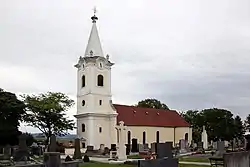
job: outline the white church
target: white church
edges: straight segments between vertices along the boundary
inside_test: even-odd
[[[178,143],[180,139],[188,140],[190,144],[192,137],[192,130],[189,124],[174,110],[165,110],[149,108],[143,108],[126,105],[114,104],[112,103],[111,80],[111,69],[114,64],[110,59],[108,55],[104,55],[98,32],[96,23],[98,19],[96,15],[91,17],[92,21],[92,27],[84,56],[80,56],[78,63],[74,66],[77,68],[77,112],[75,116],[77,120],[77,134],[82,140],[82,147],[90,146],[94,146],[94,149],[99,149],[101,145],[110,148],[112,144],[117,144],[117,135],[116,126],[118,122],[123,121],[127,127],[126,136],[126,142],[131,143],[132,139],[137,139],[138,143],[145,144],[145,143],[164,142],[169,141],[174,143]]]

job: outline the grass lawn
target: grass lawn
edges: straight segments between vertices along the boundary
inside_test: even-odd
[[[134,165],[116,164],[108,164],[104,163],[90,162],[91,163],[86,163],[83,165],[79,167],[138,167]],[[179,164],[179,167],[208,167],[206,166],[195,165]]]
[[[192,162],[210,162],[208,158],[202,157],[181,157],[180,156],[179,161]]]

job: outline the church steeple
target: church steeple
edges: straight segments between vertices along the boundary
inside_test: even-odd
[[[101,44],[96,25],[96,20],[97,22],[98,18],[96,15],[96,9],[94,9],[94,15],[91,17],[92,21],[92,27],[88,42],[85,52],[85,57],[90,57],[97,56],[104,57]]]

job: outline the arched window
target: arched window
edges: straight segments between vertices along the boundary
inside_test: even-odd
[[[82,124],[82,132],[85,132],[85,124]]]
[[[102,131],[102,127],[99,127],[99,133],[103,132]]]
[[[188,140],[188,133],[185,133],[185,137],[184,137],[187,142]]]
[[[97,85],[99,86],[103,86],[104,84],[104,77],[102,75],[98,75],[97,78]]]
[[[157,131],[156,134],[156,143],[159,143],[159,131]]]
[[[128,139],[127,143],[130,144],[131,140],[131,132],[129,130],[127,133],[127,141]]]
[[[82,78],[82,87],[85,87],[85,75],[83,75]]]
[[[146,144],[146,132],[144,130],[143,135],[143,144]]]

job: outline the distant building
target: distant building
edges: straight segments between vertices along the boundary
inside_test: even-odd
[[[110,148],[111,144],[117,144],[117,133],[115,127],[119,121],[124,121],[126,126],[128,127],[126,139],[129,144],[134,137],[138,140],[138,143],[147,143],[171,141],[174,143],[178,143],[180,139],[185,139],[191,142],[192,138],[192,130],[187,122],[174,110],[163,110],[148,108],[140,108],[131,106],[116,104],[112,104],[111,81],[111,68],[114,64],[110,60],[108,55],[104,56],[96,25],[98,19],[95,15],[91,17],[93,24],[84,56],[79,58],[78,62],[75,66],[77,69],[77,113],[75,116],[77,120],[77,134],[80,138],[84,138],[86,140],[82,140],[82,146],[84,147],[88,145],[94,146],[95,149],[99,149],[101,144]]]

